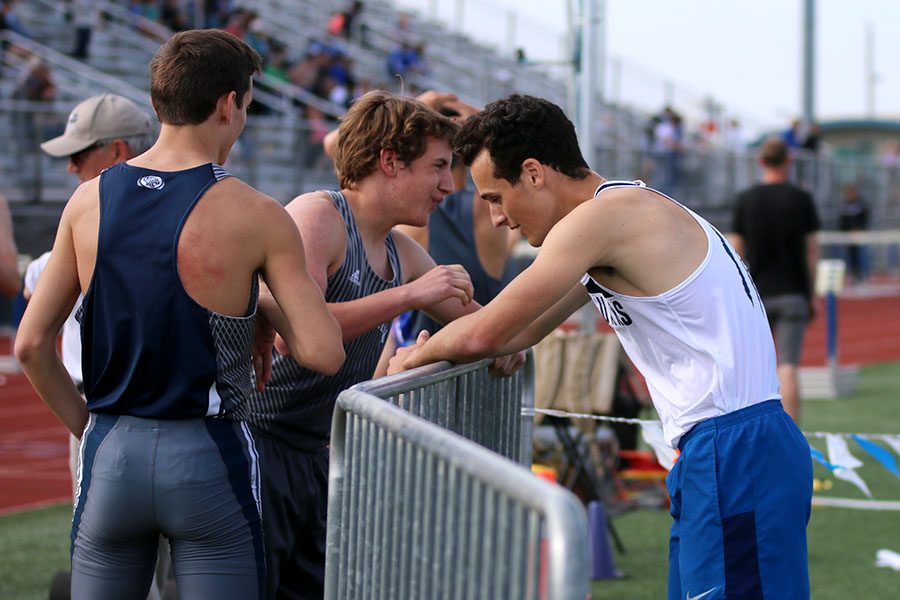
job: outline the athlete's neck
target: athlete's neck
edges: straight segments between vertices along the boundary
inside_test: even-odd
[[[129,160],[129,164],[161,171],[173,171],[182,170],[208,163],[222,164],[227,157],[230,144],[226,147],[222,141],[199,126],[174,126],[163,124],[158,139],[148,151],[133,160]]]

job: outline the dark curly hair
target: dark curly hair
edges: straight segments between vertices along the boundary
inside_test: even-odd
[[[450,141],[458,129],[456,123],[417,100],[392,94],[381,90],[376,90],[368,93],[358,99],[342,119],[334,152],[335,171],[342,189],[351,189],[376,169],[382,148],[393,150],[401,162],[408,164],[423,155],[427,149],[428,137]]]
[[[574,126],[558,106],[544,99],[526,95],[515,94],[487,105],[483,111],[469,118],[454,138],[453,149],[469,167],[484,147],[494,162],[494,176],[508,181],[513,185],[518,185],[522,164],[529,157],[574,179],[582,179],[590,174],[590,170],[580,151]]]

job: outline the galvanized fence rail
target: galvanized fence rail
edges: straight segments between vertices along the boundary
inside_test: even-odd
[[[487,359],[470,364],[454,365],[447,362],[440,362],[394,376],[361,383],[351,388],[384,399],[414,415],[441,426],[521,464],[531,466],[534,395],[534,355],[529,351],[523,368],[511,377],[500,378],[489,375],[488,368],[493,360]]]
[[[338,399],[332,428],[326,566],[326,598],[331,600],[368,598],[389,599],[434,598],[447,599],[585,599],[588,585],[587,519],[581,502],[568,490],[533,476],[530,471],[476,443],[392,404],[397,403],[422,415],[455,425],[463,435],[471,435],[521,457],[522,437],[530,438],[530,430],[517,438],[499,430],[504,427],[521,428],[521,406],[514,408],[513,391],[527,388],[528,372],[518,376],[519,383],[485,383],[488,361],[460,367],[434,365],[380,382],[367,382],[344,392]],[[387,399],[372,394],[374,388]]]

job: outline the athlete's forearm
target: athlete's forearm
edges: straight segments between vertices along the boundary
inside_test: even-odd
[[[16,341],[16,354],[23,371],[37,393],[74,436],[80,439],[88,419],[88,413],[84,402],[58,356],[55,346],[55,336],[49,335],[41,339],[34,338]]]
[[[404,285],[375,293],[356,300],[328,304],[328,308],[340,324],[344,343],[351,341],[384,323],[388,322],[411,308],[408,291]]]

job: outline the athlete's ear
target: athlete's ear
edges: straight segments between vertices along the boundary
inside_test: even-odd
[[[217,102],[216,110],[219,120],[222,124],[229,124],[233,118],[234,112],[237,108],[236,100],[237,96],[235,90],[221,96]]]
[[[523,179],[532,185],[538,187],[542,187],[544,182],[544,167],[539,161],[533,158],[529,158],[522,162],[522,168],[521,179]]]
[[[396,152],[390,149],[382,148],[379,155],[379,166],[386,175],[390,177],[394,177],[400,167]]]

